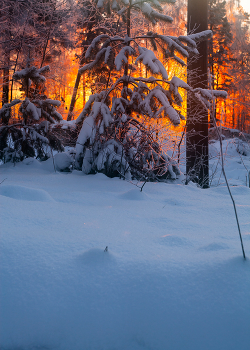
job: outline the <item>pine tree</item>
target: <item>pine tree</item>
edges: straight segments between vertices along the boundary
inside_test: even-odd
[[[29,49],[32,56],[40,67],[44,66],[44,62],[59,54],[62,47],[68,47],[71,45],[70,36],[70,30],[69,26],[66,28],[69,12],[65,2],[64,4],[55,0],[6,0],[2,7],[2,0],[0,8],[0,64],[3,74],[3,82],[2,105],[12,100],[13,96],[13,83],[12,75],[18,70],[25,66],[26,54]]]
[[[232,63],[228,70],[228,74],[230,78],[229,92],[230,96],[227,106],[228,114],[227,122],[230,127],[237,128],[240,130],[248,132],[250,131],[250,115],[249,117],[250,95],[250,45],[249,22],[250,15],[244,11],[240,6],[237,11],[233,10],[232,24],[233,40],[230,48],[232,59]]]
[[[208,5],[209,5],[208,18],[208,25],[209,29],[213,32],[213,36],[210,40],[209,38],[208,47],[209,66],[210,70],[212,79],[212,89],[225,89],[229,86],[226,86],[226,81],[224,84],[224,78],[220,79],[224,72],[226,72],[227,68],[231,62],[230,51],[230,45],[232,42],[232,33],[231,26],[228,20],[226,12],[226,1],[218,0],[209,0]]]
[[[124,0],[120,2],[99,0],[96,5],[100,8],[114,8],[119,15],[126,14],[127,35],[123,38],[117,35],[103,34],[98,36],[94,39],[86,52],[85,57],[88,63],[78,70],[80,75],[97,67],[108,67],[110,74],[107,81],[106,89],[98,93],[91,95],[76,123],[82,126],[78,138],[76,148],[76,166],[86,173],[102,172],[109,176],[133,177],[139,180],[148,181],[161,180],[167,178],[175,179],[179,171],[177,165],[172,158],[165,153],[158,140],[157,135],[150,126],[150,121],[166,118],[174,125],[180,125],[180,120],[184,118],[180,111],[183,101],[180,89],[192,93],[202,103],[209,107],[214,95],[206,89],[200,88],[193,89],[186,83],[177,77],[170,79],[163,63],[158,59],[154,52],[161,52],[165,59],[171,59],[185,67],[185,61],[190,55],[198,55],[197,43],[207,39],[212,35],[210,30],[199,33],[179,37],[163,35],[151,31],[143,35],[131,36],[131,10],[141,11],[154,25],[159,20],[171,23],[173,18],[162,13],[163,9],[158,1],[151,2],[147,1],[135,2]],[[151,76],[147,78],[134,76],[134,72],[139,62],[146,67]],[[142,44],[148,42],[147,48]],[[225,97],[225,93],[217,93]],[[145,124],[143,120],[149,121]],[[120,76],[116,75],[121,72]]]
[[[77,42],[77,47],[81,47],[81,51],[80,55],[76,55],[79,62],[80,67],[86,63],[85,54],[88,47],[91,43],[94,38],[99,35],[108,33],[113,32],[119,28],[119,25],[115,24],[114,20],[109,18],[109,21],[105,21],[105,19],[102,15],[98,10],[91,0],[79,0],[76,5],[77,7],[77,27],[79,31]],[[74,88],[69,109],[67,120],[70,121],[73,115],[73,110],[75,106],[76,101],[77,93],[79,87],[81,76],[78,71],[76,79]],[[93,80],[97,86],[97,82],[102,80],[103,75],[108,73],[107,69],[103,68],[100,72],[97,67],[96,71],[92,70],[91,74],[88,78]]]
[[[60,106],[60,101],[48,99],[44,92],[44,84],[46,80],[43,74],[49,71],[49,66],[45,66],[39,69],[30,65],[31,61],[28,57],[26,68],[14,73],[13,79],[19,82],[25,98],[23,101],[19,100],[15,100],[10,103],[4,104],[0,111],[0,120],[3,124],[0,128],[0,159],[6,162],[14,162],[21,161],[28,157],[35,157],[40,160],[46,160],[49,156],[50,149],[55,149],[59,151],[64,151],[60,141],[50,130],[50,125],[63,120],[62,116],[57,112],[56,107]],[[19,110],[20,118],[20,123],[8,124],[11,114],[11,106],[21,103]]]

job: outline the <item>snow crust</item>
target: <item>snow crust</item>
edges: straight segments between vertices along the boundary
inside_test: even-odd
[[[141,193],[137,183],[108,178],[101,174],[87,176],[77,170],[72,173],[55,173],[51,159],[40,164],[36,159],[27,159],[21,163],[0,165],[1,236],[0,243],[0,348],[11,350],[57,349],[62,350],[184,350],[248,350],[250,342],[250,295],[250,190],[246,185],[246,167],[250,168],[250,155],[240,155],[232,140],[224,140],[223,147],[226,158],[226,169],[238,210],[247,259],[243,261],[236,224],[230,199],[224,184],[218,159],[219,143],[215,142],[210,145],[211,176],[217,165],[217,171],[213,178],[213,185],[210,189],[202,190],[192,183],[187,186],[182,184],[183,176],[174,183],[146,183]]]

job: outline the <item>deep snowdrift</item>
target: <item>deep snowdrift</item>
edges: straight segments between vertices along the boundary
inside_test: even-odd
[[[1,166],[0,185],[1,223],[1,319],[0,342],[1,350],[57,349],[62,350],[217,350],[250,350],[250,189],[246,187],[246,167],[250,168],[250,156],[243,156],[244,164],[234,147],[224,145],[228,151],[227,168],[238,211],[247,258],[243,261],[238,233],[231,201],[224,185],[203,190],[192,184],[185,186],[180,181],[176,184],[150,183],[145,185],[142,192],[131,183],[117,179],[110,179],[101,174],[86,176],[79,172],[68,174],[54,172],[51,160],[43,163],[30,159],[15,166],[9,164]],[[218,149],[218,142],[211,146],[211,151],[215,156]],[[214,179],[215,184],[219,183],[220,172],[218,169]],[[216,157],[210,163],[218,164]],[[108,245],[108,252],[103,251]]]

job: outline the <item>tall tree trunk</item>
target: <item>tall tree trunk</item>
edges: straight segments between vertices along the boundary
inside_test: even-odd
[[[130,5],[127,10],[127,36],[130,37],[131,33],[131,7],[132,1],[130,0],[129,3],[130,1]]]
[[[73,92],[70,106],[68,115],[67,120],[70,121],[72,119],[74,106],[75,106],[76,98],[77,93],[80,81],[81,75],[78,71]]]
[[[195,99],[191,98],[191,94],[188,94],[187,111],[187,127],[186,156],[186,173],[190,180],[197,181],[202,188],[209,188],[209,173],[208,150],[208,113],[202,105]],[[198,48],[200,54],[199,58],[195,60],[192,58],[188,60],[188,83],[194,87],[207,88],[208,84],[207,69],[208,69],[207,40],[199,43]],[[188,30],[194,30],[194,33],[203,31],[208,29],[208,0],[188,0]]]
[[[214,52],[213,37],[208,40],[208,53],[209,65],[211,77],[212,89],[214,89],[214,63],[215,65],[214,58]],[[212,32],[213,30],[213,26],[214,25],[210,24],[209,28]]]
[[[130,8],[132,1],[130,0],[130,5],[127,10],[127,21],[126,26],[127,32],[127,36],[130,37],[131,31],[131,6]],[[124,75],[127,76],[128,74],[128,68],[129,66],[128,61],[125,65],[124,70]],[[127,86],[128,85],[126,81],[124,84],[124,86]],[[126,54],[128,60],[128,55],[126,52]],[[130,43],[127,44],[130,45]]]
[[[9,68],[7,67],[6,66],[3,70],[3,83],[2,100],[2,105],[9,102]]]
[[[233,99],[233,108],[232,123],[232,128],[234,128],[235,120],[235,92],[234,90]]]
[[[11,6],[7,5],[6,11],[7,15],[6,22],[7,22],[6,27],[2,30],[5,43],[3,45],[4,64],[3,71],[3,82],[2,105],[9,102],[9,94],[10,74],[10,64],[11,48],[9,47],[11,40],[10,42],[11,36],[11,31],[9,23],[11,23],[12,10]]]
[[[10,76],[9,78],[10,72],[10,52],[7,47],[4,54],[5,61],[3,71],[3,81],[2,100],[2,105],[9,102],[9,88]]]

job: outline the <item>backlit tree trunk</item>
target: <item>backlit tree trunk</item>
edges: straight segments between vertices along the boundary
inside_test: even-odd
[[[73,111],[75,105],[77,93],[79,85],[80,83],[81,75],[78,71],[76,81],[75,80],[75,85],[73,91],[71,102],[69,109],[69,111],[67,119],[69,122],[72,119]]]
[[[3,66],[3,79],[2,98],[2,105],[9,102],[9,94],[10,74],[10,48],[7,46],[9,45],[5,43],[3,46],[4,68]],[[4,35],[4,39],[6,40],[6,43],[11,36],[11,33],[9,29],[8,28],[3,31]]]
[[[186,153],[186,170],[188,178],[194,181],[197,181],[202,188],[206,188],[209,187],[209,174],[208,151],[208,113],[204,107],[195,99],[193,99],[188,93],[188,101],[187,106],[188,110],[187,115],[187,130]],[[202,41],[198,46],[198,48],[200,55],[198,59],[190,58],[188,61],[188,83],[194,88],[207,88],[208,84],[207,71],[208,66],[207,47],[207,41]],[[200,32],[208,29],[208,0],[188,0],[188,31],[196,32]]]
[[[10,52],[6,53],[5,67],[3,69],[3,82],[2,99],[2,105],[9,102],[9,73],[10,75],[9,69],[10,61],[9,57],[9,53]]]

